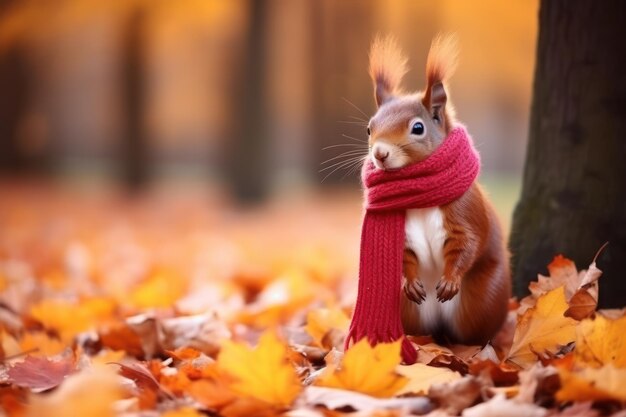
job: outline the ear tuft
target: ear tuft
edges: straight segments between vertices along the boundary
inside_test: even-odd
[[[439,83],[445,84],[453,74],[457,68],[458,52],[458,37],[454,34],[449,34],[445,35],[439,34],[433,39],[427,60],[426,69],[427,83],[429,87]]]
[[[378,106],[389,100],[399,89],[403,77],[407,71],[407,59],[398,45],[395,37],[390,35],[383,37],[377,36],[371,46],[369,57],[369,73],[372,79],[374,85],[376,102]]]
[[[427,85],[424,93],[423,102],[424,106],[430,111],[433,119],[445,129],[449,129],[453,118],[453,110],[449,102],[446,84],[456,69],[457,65],[458,51],[458,37],[454,34],[447,35],[438,35],[433,41],[427,58],[426,73]]]

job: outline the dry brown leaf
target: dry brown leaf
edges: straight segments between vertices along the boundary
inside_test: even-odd
[[[512,366],[505,363],[498,363],[488,359],[486,360],[474,360],[469,365],[469,374],[479,377],[487,377],[497,386],[509,386],[517,383],[519,371],[517,367]]]
[[[596,311],[597,305],[598,292],[597,285],[594,285],[589,288],[579,288],[569,301],[569,307],[564,314],[566,317],[570,317],[576,320],[581,320],[590,316]]]
[[[349,390],[325,387],[308,386],[303,393],[303,399],[306,404],[317,405],[322,405],[330,409],[341,409],[348,408],[369,413],[384,410],[404,409],[416,414],[423,414],[431,410],[433,407],[429,399],[424,397],[404,398],[379,398]]]
[[[573,261],[557,254],[548,266],[549,277],[539,274],[536,282],[530,282],[529,289],[534,296],[536,298],[559,287],[564,287],[566,299],[569,299],[579,287],[581,279]]]
[[[218,318],[215,313],[211,312],[205,314],[164,319],[157,321],[157,325],[159,330],[158,337],[161,350],[173,350],[184,347],[188,347],[196,349],[203,352],[208,355],[212,355],[216,354],[220,347],[222,341],[231,337],[231,333],[225,323]]]
[[[476,378],[471,376],[467,376],[460,379],[456,380],[449,383],[433,384],[428,391],[428,397],[437,402],[438,406],[446,412],[453,415],[458,415],[465,409],[475,404],[481,397],[482,383]]]
[[[541,399],[547,398],[551,399],[559,388],[559,381],[558,372],[556,368],[552,366],[543,367],[540,363],[536,363],[530,369],[519,372],[519,392],[516,397],[516,401],[530,403],[528,404],[541,403]]]
[[[558,348],[574,341],[576,333],[575,327],[578,322],[563,315],[568,308],[563,287],[559,287],[539,297],[536,306],[527,310],[519,319],[512,346],[506,360],[523,368],[530,366],[536,361],[537,356],[535,352],[540,353],[547,351],[554,353]]]
[[[119,373],[124,377],[134,381],[139,389],[156,393],[161,394],[169,398],[173,398],[172,393],[165,389],[145,365],[138,362],[136,363],[129,363],[125,364],[121,363],[112,363],[120,367]]]
[[[75,367],[73,357],[65,357],[58,360],[51,360],[43,357],[27,356],[24,361],[16,363],[9,368],[7,382],[20,386],[29,388],[34,392],[38,392],[47,390],[57,386],[69,375],[74,371]]]
[[[523,403],[507,399],[503,394],[499,394],[486,402],[464,410],[461,415],[464,417],[500,417],[504,416],[511,417],[542,417],[547,414],[547,410],[536,405]]]

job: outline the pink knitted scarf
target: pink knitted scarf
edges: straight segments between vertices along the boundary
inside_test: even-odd
[[[402,279],[402,264],[405,241],[405,209],[441,206],[458,199],[469,189],[479,173],[480,165],[479,156],[473,146],[471,138],[463,126],[457,126],[448,135],[438,149],[425,160],[394,171],[378,170],[368,158],[362,169],[362,180],[364,185],[365,213],[361,236],[358,294],[355,309],[346,342],[346,349],[354,342],[366,337],[371,344],[395,341],[403,337],[402,356],[405,363],[414,363],[418,354],[405,337],[400,316],[400,303]]]

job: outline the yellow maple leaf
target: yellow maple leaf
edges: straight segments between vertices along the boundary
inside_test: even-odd
[[[594,319],[586,319],[580,322],[576,330],[576,342],[575,355],[577,362],[595,367],[599,367],[605,364],[611,364],[618,368],[626,368],[626,340],[623,335],[626,331],[626,316],[616,319],[609,319],[598,313]]]
[[[461,378],[460,373],[444,367],[436,367],[430,366],[420,363],[416,363],[409,366],[399,365],[395,370],[408,379],[408,383],[401,389],[397,393],[397,395],[408,394],[427,394],[431,385],[441,383],[447,383]]]
[[[146,280],[133,290],[129,298],[131,302],[135,307],[140,308],[167,307],[171,306],[180,298],[184,295],[185,291],[186,281],[180,278],[176,273],[165,270],[161,270],[154,273]]]
[[[366,339],[361,339],[346,352],[338,367],[328,366],[322,374],[316,381],[316,385],[355,391],[377,397],[388,397],[396,394],[407,384],[408,379],[398,373],[395,369],[401,361],[401,341],[390,343],[379,343],[373,348]]]
[[[43,300],[31,308],[31,315],[36,319],[42,322],[46,328],[57,330],[59,332],[62,341],[69,341],[78,333],[85,331],[96,325],[101,321],[111,316],[115,308],[114,301],[104,298],[94,298],[81,301],[77,303],[63,300]]]
[[[306,331],[314,340],[319,347],[323,346],[323,340],[326,334],[333,329],[335,329],[346,332],[350,323],[350,319],[344,311],[338,308],[319,308],[321,309],[311,310],[307,316],[307,320]]]
[[[595,368],[585,367],[574,371],[570,371],[559,367],[559,372],[561,383],[561,387],[556,396],[557,400],[562,401],[584,401],[607,400],[617,400],[622,402],[626,401],[626,369],[619,369],[608,363],[600,368]]]
[[[287,360],[287,346],[279,340],[274,332],[268,331],[260,337],[258,345],[254,348],[242,343],[226,341],[222,347],[217,360],[220,369],[236,379],[230,385],[231,389],[238,394],[260,400],[278,407],[289,407],[302,390],[302,385],[293,366]]]
[[[568,308],[565,296],[564,287],[560,286],[538,297],[536,306],[527,310],[519,317],[511,348],[506,360],[523,368],[533,364],[537,358],[535,353],[542,353],[546,351],[555,352],[559,345],[565,345],[575,340],[577,321],[563,315]]]

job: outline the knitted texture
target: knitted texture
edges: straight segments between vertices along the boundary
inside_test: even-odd
[[[358,293],[356,304],[345,345],[346,349],[353,343],[365,337],[373,345],[382,342],[392,342],[402,338],[402,356],[405,363],[415,363],[417,353],[409,341],[405,338],[400,315],[402,275],[402,265],[405,237],[405,209],[433,207],[447,204],[461,197],[471,186],[480,171],[480,157],[473,146],[471,138],[463,126],[456,126],[439,147],[425,160],[394,171],[378,170],[368,158],[362,169],[362,181],[364,186],[365,210],[361,236]]]

